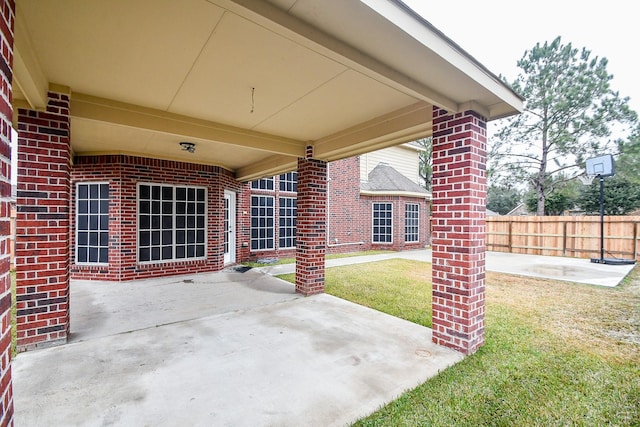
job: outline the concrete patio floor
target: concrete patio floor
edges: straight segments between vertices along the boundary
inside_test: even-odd
[[[343,426],[368,414],[463,358],[461,354],[432,344],[430,329],[327,295],[304,298],[296,294],[292,285],[256,270],[243,273],[232,271],[121,283],[73,281],[71,285],[71,340],[67,345],[19,354],[13,363],[15,426],[103,426],[107,425],[154,426]]]

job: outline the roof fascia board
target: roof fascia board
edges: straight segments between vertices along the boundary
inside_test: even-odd
[[[389,20],[423,45],[428,47],[473,80],[489,90],[510,106],[518,111],[523,111],[523,105],[524,98],[516,92],[477,60],[425,19],[400,0],[359,0]],[[489,115],[488,118],[495,118]]]

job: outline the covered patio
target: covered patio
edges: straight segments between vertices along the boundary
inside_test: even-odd
[[[16,419],[23,425],[78,426],[103,425],[204,426],[217,425],[240,426],[343,426],[367,415],[461,359],[463,354],[431,343],[431,329],[325,294],[305,298],[296,292],[293,285],[256,270],[243,273],[228,269],[220,272],[134,281],[116,286],[105,282],[71,281],[71,296],[73,303],[71,323],[77,325],[67,345],[24,353],[14,362]],[[142,299],[143,295],[156,295],[153,301]]]
[[[252,201],[245,194],[250,181],[294,170],[298,171],[296,269],[296,293],[307,296],[324,292],[327,163],[425,137],[433,137],[433,333],[423,338],[468,355],[484,343],[484,246],[486,122],[519,113],[523,100],[480,63],[399,0],[271,0],[105,1],[95,0],[2,0],[2,74],[3,196],[10,196],[8,165],[11,125],[18,135],[16,252],[19,352],[63,344],[83,326],[70,321],[70,278],[127,282],[169,276],[220,271],[244,259],[253,230],[251,224]],[[2,415],[10,420],[12,411],[9,353],[8,252],[4,244],[3,280]],[[3,201],[4,229],[8,234],[8,201]],[[310,300],[299,303],[318,308]]]

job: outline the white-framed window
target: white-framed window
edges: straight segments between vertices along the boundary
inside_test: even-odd
[[[270,196],[265,196],[251,195],[251,250],[265,250],[274,249],[274,197]]]
[[[297,208],[297,199],[288,197],[279,197],[279,248],[294,248],[296,244]]]
[[[405,206],[405,242],[419,242],[419,204],[407,203]]]
[[[252,181],[251,184],[251,188],[253,189],[266,190],[274,190],[274,179],[275,178],[271,177]]]
[[[109,182],[90,182],[88,183],[76,183],[76,264],[108,264],[109,226]]]
[[[165,262],[189,259],[202,259],[206,258],[207,210],[207,190],[203,187],[162,184],[138,183],[138,259],[139,263],[156,262]]]
[[[392,203],[385,202],[381,203],[372,203],[372,243],[392,243],[393,241],[392,223],[393,213],[393,208]]]
[[[292,171],[279,176],[279,190],[285,192],[297,192],[297,185],[298,179],[296,171]]]

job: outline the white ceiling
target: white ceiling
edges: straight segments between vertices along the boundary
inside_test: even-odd
[[[220,165],[235,172],[241,180],[291,169],[306,146],[318,144],[317,157],[333,160],[429,135],[431,127],[431,104],[454,111],[473,106],[490,118],[517,113],[522,101],[495,77],[431,27],[406,10],[401,3],[388,0],[284,0],[264,1],[240,0],[17,0],[14,94],[15,105],[36,109],[44,107],[44,92],[50,88],[69,91],[72,101],[72,145],[75,155],[126,153]],[[185,140],[196,142],[196,155],[180,151],[178,142]]]

